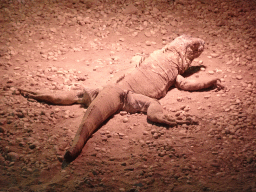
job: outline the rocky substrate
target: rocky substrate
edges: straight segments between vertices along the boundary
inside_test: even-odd
[[[208,1],[204,0],[196,1],[181,0],[171,1],[125,1],[92,1],[88,0],[72,1],[6,1],[2,0],[0,4],[0,70],[1,74],[0,87],[0,191],[7,191],[256,191],[255,173],[256,169],[255,129],[256,125],[256,91],[255,64],[256,60],[255,23],[256,13],[254,1]],[[165,98],[160,101],[168,113],[180,121],[189,118],[197,119],[200,124],[190,125],[185,124],[170,128],[148,123],[144,114],[129,114],[121,112],[108,121],[87,143],[81,155],[65,169],[61,169],[61,162],[65,151],[70,145],[85,109],[75,106],[54,106],[24,98],[19,94],[18,87],[41,91],[63,91],[79,89],[84,86],[98,87],[114,80],[134,66],[132,56],[146,56],[183,33],[203,38],[206,43],[206,48],[202,56],[196,60],[193,65],[202,67],[197,76],[207,76],[214,75],[220,77],[225,89],[220,91],[212,90],[191,93],[173,89]]]

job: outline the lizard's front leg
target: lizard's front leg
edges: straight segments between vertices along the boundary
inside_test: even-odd
[[[176,78],[176,81],[175,86],[180,89],[183,90],[190,91],[194,91],[208,88],[214,86],[221,87],[219,88],[224,88],[224,86],[220,84],[220,79],[215,77],[214,78],[202,79],[204,78],[194,79],[193,80],[191,79],[185,78],[180,75],[179,74]]]

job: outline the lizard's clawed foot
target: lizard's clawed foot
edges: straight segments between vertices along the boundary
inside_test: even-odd
[[[32,91],[19,88],[18,89],[21,95],[27,98],[31,98],[36,99],[36,97],[40,94],[37,92]]]
[[[176,119],[169,115],[164,115],[163,117],[163,121],[166,121],[165,125],[166,124],[170,126],[176,126],[177,124]]]
[[[177,125],[177,122],[171,118],[168,118],[168,116],[161,113],[156,113],[153,115],[148,115],[148,120],[150,120],[150,121],[155,123],[164,124],[172,127]]]
[[[226,88],[225,86],[221,84],[221,80],[219,79],[217,79],[215,83],[215,85],[216,91],[223,90],[227,89]]]
[[[196,119],[195,117],[189,116],[178,117],[176,118],[168,114],[154,114],[154,116],[148,116],[148,119],[153,122],[163,124],[165,124],[171,127],[173,127],[179,125],[185,124],[190,125],[198,125],[199,123]]]
[[[165,115],[165,117],[164,118],[170,122],[173,122],[171,123],[175,126],[176,125],[188,124],[186,125],[195,125],[196,123],[196,126],[199,122],[194,118],[190,116],[188,116],[181,118],[177,117],[179,118],[175,118],[170,115]]]

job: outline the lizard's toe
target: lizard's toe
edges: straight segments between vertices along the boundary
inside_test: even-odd
[[[164,115],[163,120],[164,118],[165,123],[170,126],[176,126],[177,124],[176,119],[175,121],[175,117],[174,119],[171,115]]]
[[[38,93],[31,91],[19,88],[18,89],[19,91],[22,96],[27,97],[31,97],[37,95]]]

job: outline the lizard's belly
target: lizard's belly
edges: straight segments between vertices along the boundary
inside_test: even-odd
[[[147,70],[143,69],[145,70],[136,70],[124,77],[124,79],[117,84],[123,89],[130,90],[134,92],[135,93],[142,94],[149,97],[158,99],[164,97],[171,86],[174,84],[176,76],[171,78],[166,77],[162,75],[151,70]]]

